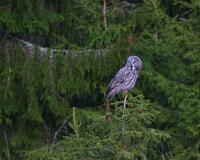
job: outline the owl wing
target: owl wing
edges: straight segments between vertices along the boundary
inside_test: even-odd
[[[112,97],[116,94],[118,93],[127,87],[136,76],[133,75],[127,67],[124,67],[120,69],[116,74],[109,84],[107,92],[107,98],[111,98]]]

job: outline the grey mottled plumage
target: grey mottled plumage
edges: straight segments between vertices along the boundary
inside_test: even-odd
[[[136,82],[137,78],[142,66],[142,62],[140,58],[137,56],[129,56],[127,59],[127,61],[124,67],[119,70],[111,81],[108,88],[107,93],[107,99],[110,99],[120,92],[126,92],[133,88]]]

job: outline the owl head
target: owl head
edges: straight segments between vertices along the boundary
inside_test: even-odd
[[[132,70],[140,71],[142,67],[142,63],[141,59],[137,56],[128,56],[126,64],[127,67]]]

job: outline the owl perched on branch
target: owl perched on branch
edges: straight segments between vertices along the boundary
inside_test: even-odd
[[[128,91],[132,89],[135,85],[139,73],[142,67],[142,63],[141,59],[137,56],[129,56],[127,59],[127,61],[124,67],[119,70],[109,84],[107,92],[106,100],[107,102],[107,110],[105,119],[107,123],[108,122],[110,118],[109,117],[109,111],[110,109],[109,104],[109,100],[110,100],[117,94],[121,92],[125,92],[124,104],[124,108],[126,107],[127,95]]]
[[[121,92],[125,92],[126,93],[134,87],[140,71],[142,66],[142,62],[140,58],[137,56],[129,56],[127,59],[127,61],[124,67],[119,70],[109,84],[109,86],[107,92],[107,96],[106,96],[108,100],[112,99],[115,95]]]

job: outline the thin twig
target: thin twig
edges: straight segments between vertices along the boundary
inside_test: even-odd
[[[68,116],[68,118],[64,120],[62,124],[56,132],[55,132],[52,144],[50,149],[50,153],[52,153],[54,151],[55,145],[57,141],[57,137],[58,135],[65,126],[69,121],[70,116],[69,118]]]
[[[106,113],[105,120],[107,124],[110,120],[110,106],[109,101],[110,100],[106,99]]]
[[[125,129],[125,119],[124,121],[125,114],[125,110],[127,102],[127,96],[128,96],[127,92],[125,92],[125,96],[123,104],[123,109],[122,122],[122,124],[123,122],[122,127],[123,132]]]
[[[10,153],[8,143],[8,139],[6,131],[4,129],[4,135],[6,146],[7,154],[8,160],[12,159],[10,157]]]
[[[106,18],[107,14],[107,4],[106,0],[104,0],[103,9],[103,13],[104,25],[105,31],[107,28],[107,16]]]
[[[172,152],[171,152],[169,144],[166,142],[169,152],[169,155],[171,159],[173,159]]]

